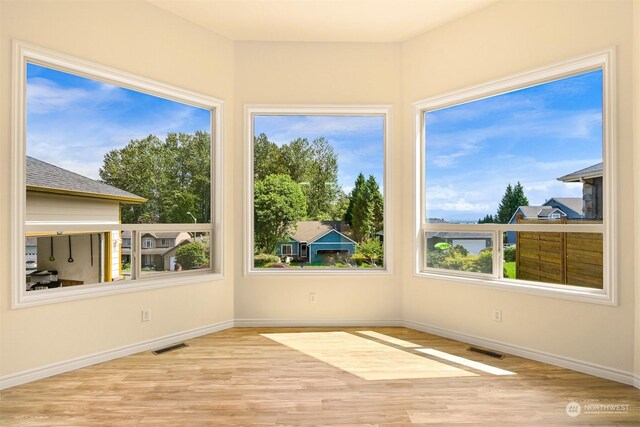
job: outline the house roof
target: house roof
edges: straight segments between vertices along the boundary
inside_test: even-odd
[[[510,219],[509,224],[513,223],[514,219],[515,219],[518,212],[521,212],[525,219],[533,219],[546,218],[555,211],[557,211],[562,215],[566,216],[566,213],[560,209],[552,206],[519,206]]]
[[[579,214],[582,212],[582,207],[583,201],[581,197],[554,197],[550,199],[544,204],[546,205],[553,200],[565,206],[570,209]]]
[[[128,203],[144,203],[146,199],[134,194],[101,182],[89,178],[59,167],[28,156],[26,158],[26,182],[27,190],[67,195],[71,195],[95,198],[115,200]]]
[[[565,182],[578,182],[582,179],[586,179],[599,177],[603,177],[603,163],[601,162],[599,163],[580,170],[570,173],[561,177],[557,178],[557,180]]]
[[[142,235],[149,235],[155,238],[171,238],[175,239],[176,238],[181,234],[187,232],[143,232]],[[123,230],[121,236],[123,238],[130,238],[131,236],[131,231],[127,230]]]
[[[337,230],[341,234],[347,230],[349,226],[345,223],[340,221],[299,221],[297,224],[297,228],[292,237],[299,242],[312,242],[333,230]]]

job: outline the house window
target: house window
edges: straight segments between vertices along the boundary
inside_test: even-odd
[[[614,167],[612,92],[612,52],[608,51],[416,103],[416,120],[419,125],[417,137],[417,185],[421,190],[417,209],[416,274],[447,280],[463,281],[567,298],[611,304],[616,302],[613,261],[613,217],[608,214],[615,204],[611,172]]]
[[[386,243],[391,240],[380,238],[385,234],[389,235],[388,220],[388,171],[385,155],[388,138],[388,123],[389,107],[296,107],[284,108],[247,107],[247,120],[250,130],[249,143],[248,193],[246,223],[248,227],[246,265],[249,272],[266,271],[273,273],[288,271],[265,268],[277,257],[277,247],[283,255],[293,255],[293,245],[304,243],[293,264],[304,269],[296,269],[296,273],[328,271],[377,273],[389,271],[389,258]]]
[[[221,101],[43,49],[16,42],[17,60],[14,65],[18,90],[14,99],[16,137],[13,161],[15,166],[14,216],[22,219],[11,238],[17,254],[13,306],[17,307],[145,288],[169,286],[203,280],[199,275],[206,273],[221,277],[221,239],[211,232],[220,228],[220,192],[216,187],[220,173]],[[31,286],[42,269],[64,273],[46,288]],[[64,291],[48,292],[51,287],[65,287],[62,279],[75,285]],[[180,237],[180,247],[171,246]],[[152,268],[155,274],[147,274],[146,268]],[[186,268],[176,268],[180,260]]]

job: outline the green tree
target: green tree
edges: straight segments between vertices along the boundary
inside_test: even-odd
[[[287,173],[282,158],[280,148],[274,143],[268,140],[268,138],[264,133],[254,138],[254,180],[262,180],[267,176],[273,174]]]
[[[496,222],[504,224],[508,223],[511,218],[518,208],[520,206],[526,206],[530,204],[524,193],[523,187],[518,181],[515,187],[513,187],[509,183],[506,188],[505,192],[499,205],[495,219]]]
[[[496,221],[495,217],[493,215],[489,214],[488,213],[485,217],[478,220],[478,224],[489,223],[495,223]]]
[[[356,241],[361,242],[367,238],[372,237],[375,232],[382,230],[383,224],[383,199],[374,176],[370,175],[366,181],[364,176],[361,172],[357,178],[350,196],[350,202],[345,214],[345,221],[351,225],[354,238]]]
[[[131,140],[124,148],[113,150],[105,154],[102,167],[99,172],[102,180],[106,183],[146,198],[148,202],[138,205],[123,205],[121,209],[122,223],[176,223],[191,222],[191,218],[186,212],[191,212],[200,223],[210,222],[211,200],[210,152],[211,142],[209,133],[197,131],[193,134],[169,133],[164,141],[152,135],[140,140]]]
[[[325,138],[318,138],[311,143],[309,152],[310,156],[308,163],[308,188],[306,192],[307,208],[307,217],[311,219],[324,220],[331,220],[331,209],[340,190],[337,180],[338,170],[337,156],[333,148]]]
[[[261,250],[267,253],[274,253],[277,242],[285,240],[292,231],[296,223],[303,218],[306,212],[306,200],[299,184],[293,181],[289,175],[281,174],[269,175],[264,179],[256,182],[254,188],[254,218],[256,253]]]
[[[200,267],[204,265],[208,262],[205,249],[199,242],[190,242],[179,247],[176,251],[176,261],[181,264],[182,268],[187,270],[196,267]]]
[[[283,171],[282,173],[289,175],[294,182],[300,183],[309,181],[310,168],[312,159],[312,152],[311,146],[306,138],[299,138],[289,143],[282,145],[280,148],[280,155]]]

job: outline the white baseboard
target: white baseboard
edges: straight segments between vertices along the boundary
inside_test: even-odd
[[[8,375],[0,378],[0,390],[63,373],[122,357],[141,352],[159,348],[182,341],[205,335],[234,327],[234,321],[228,321],[220,323],[190,330],[134,344],[65,361],[56,363],[42,367]]]
[[[458,332],[432,326],[417,322],[405,320],[403,323],[405,327],[459,341],[483,347],[489,349],[549,364],[587,374],[634,386],[640,389],[640,378],[636,376],[632,373],[563,356],[556,355],[522,347],[496,341],[471,336]]]
[[[377,326],[381,327],[388,326],[403,326],[403,321],[399,319],[371,320],[345,319],[236,319],[234,323],[235,327],[352,327],[350,326],[363,327],[367,326],[370,327]]]

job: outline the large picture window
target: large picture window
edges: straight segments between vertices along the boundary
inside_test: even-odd
[[[213,232],[219,219],[219,208],[216,204],[217,151],[221,101],[22,44],[16,44],[16,122],[14,161],[16,169],[16,216],[20,221],[15,242],[19,245],[14,306],[152,286],[169,285],[196,280],[196,275],[220,273],[219,240]]]
[[[355,272],[371,272],[388,271],[388,260],[385,242],[388,238],[386,199],[388,184],[386,177],[385,154],[388,126],[388,108],[275,108],[249,107],[248,111],[250,159],[248,180],[250,187],[247,246],[250,251],[247,261],[249,271],[300,273],[326,271]]]
[[[610,172],[613,167],[611,51],[436,98],[416,104],[416,118],[418,125],[419,172],[420,203],[417,241],[418,273],[537,292],[549,292],[574,298],[612,303],[615,299],[612,278],[613,220],[610,215],[614,194]]]

